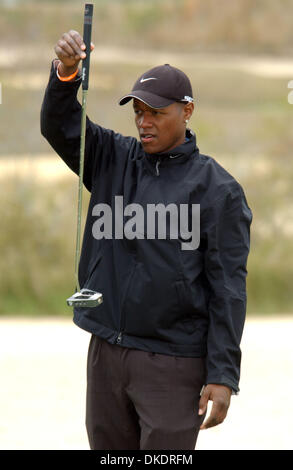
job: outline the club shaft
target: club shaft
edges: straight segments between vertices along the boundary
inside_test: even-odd
[[[81,228],[82,206],[83,186],[84,164],[85,143],[86,131],[86,113],[87,95],[89,83],[90,55],[92,23],[93,9],[93,4],[86,3],[84,11],[83,40],[86,47],[86,57],[82,62],[82,99],[81,122],[80,151],[79,174],[78,197],[77,226],[76,241],[75,264],[75,273],[76,287],[77,291],[80,291],[79,279],[78,275],[81,246]]]
[[[81,234],[81,226],[82,206],[83,186],[84,164],[85,137],[86,131],[86,114],[87,96],[88,90],[82,90],[82,103],[81,126],[80,149],[79,177],[78,196],[77,226],[76,242],[75,265],[75,272],[76,286],[78,291],[80,291],[79,281],[78,276],[78,272],[80,256]]]

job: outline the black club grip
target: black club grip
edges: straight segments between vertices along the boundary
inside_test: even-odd
[[[86,58],[82,62],[82,90],[88,90],[89,79],[90,59],[90,54],[91,36],[92,26],[93,8],[93,4],[85,4],[84,17],[83,36],[83,40],[86,46]]]

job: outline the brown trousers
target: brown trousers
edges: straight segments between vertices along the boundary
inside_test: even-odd
[[[87,372],[86,425],[91,450],[194,450],[200,426],[205,416],[198,416],[198,405],[201,389],[205,381],[205,363],[204,358],[180,357],[147,352],[113,345],[93,334],[89,346]]]

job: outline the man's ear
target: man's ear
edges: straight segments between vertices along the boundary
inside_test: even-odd
[[[194,103],[186,103],[184,106],[184,120],[189,120],[191,117],[193,113],[194,109]]]

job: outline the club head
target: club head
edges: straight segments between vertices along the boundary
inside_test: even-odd
[[[102,294],[85,288],[84,288],[77,292],[67,299],[67,302],[68,306],[77,307],[94,307],[98,306],[103,302],[103,298]]]

